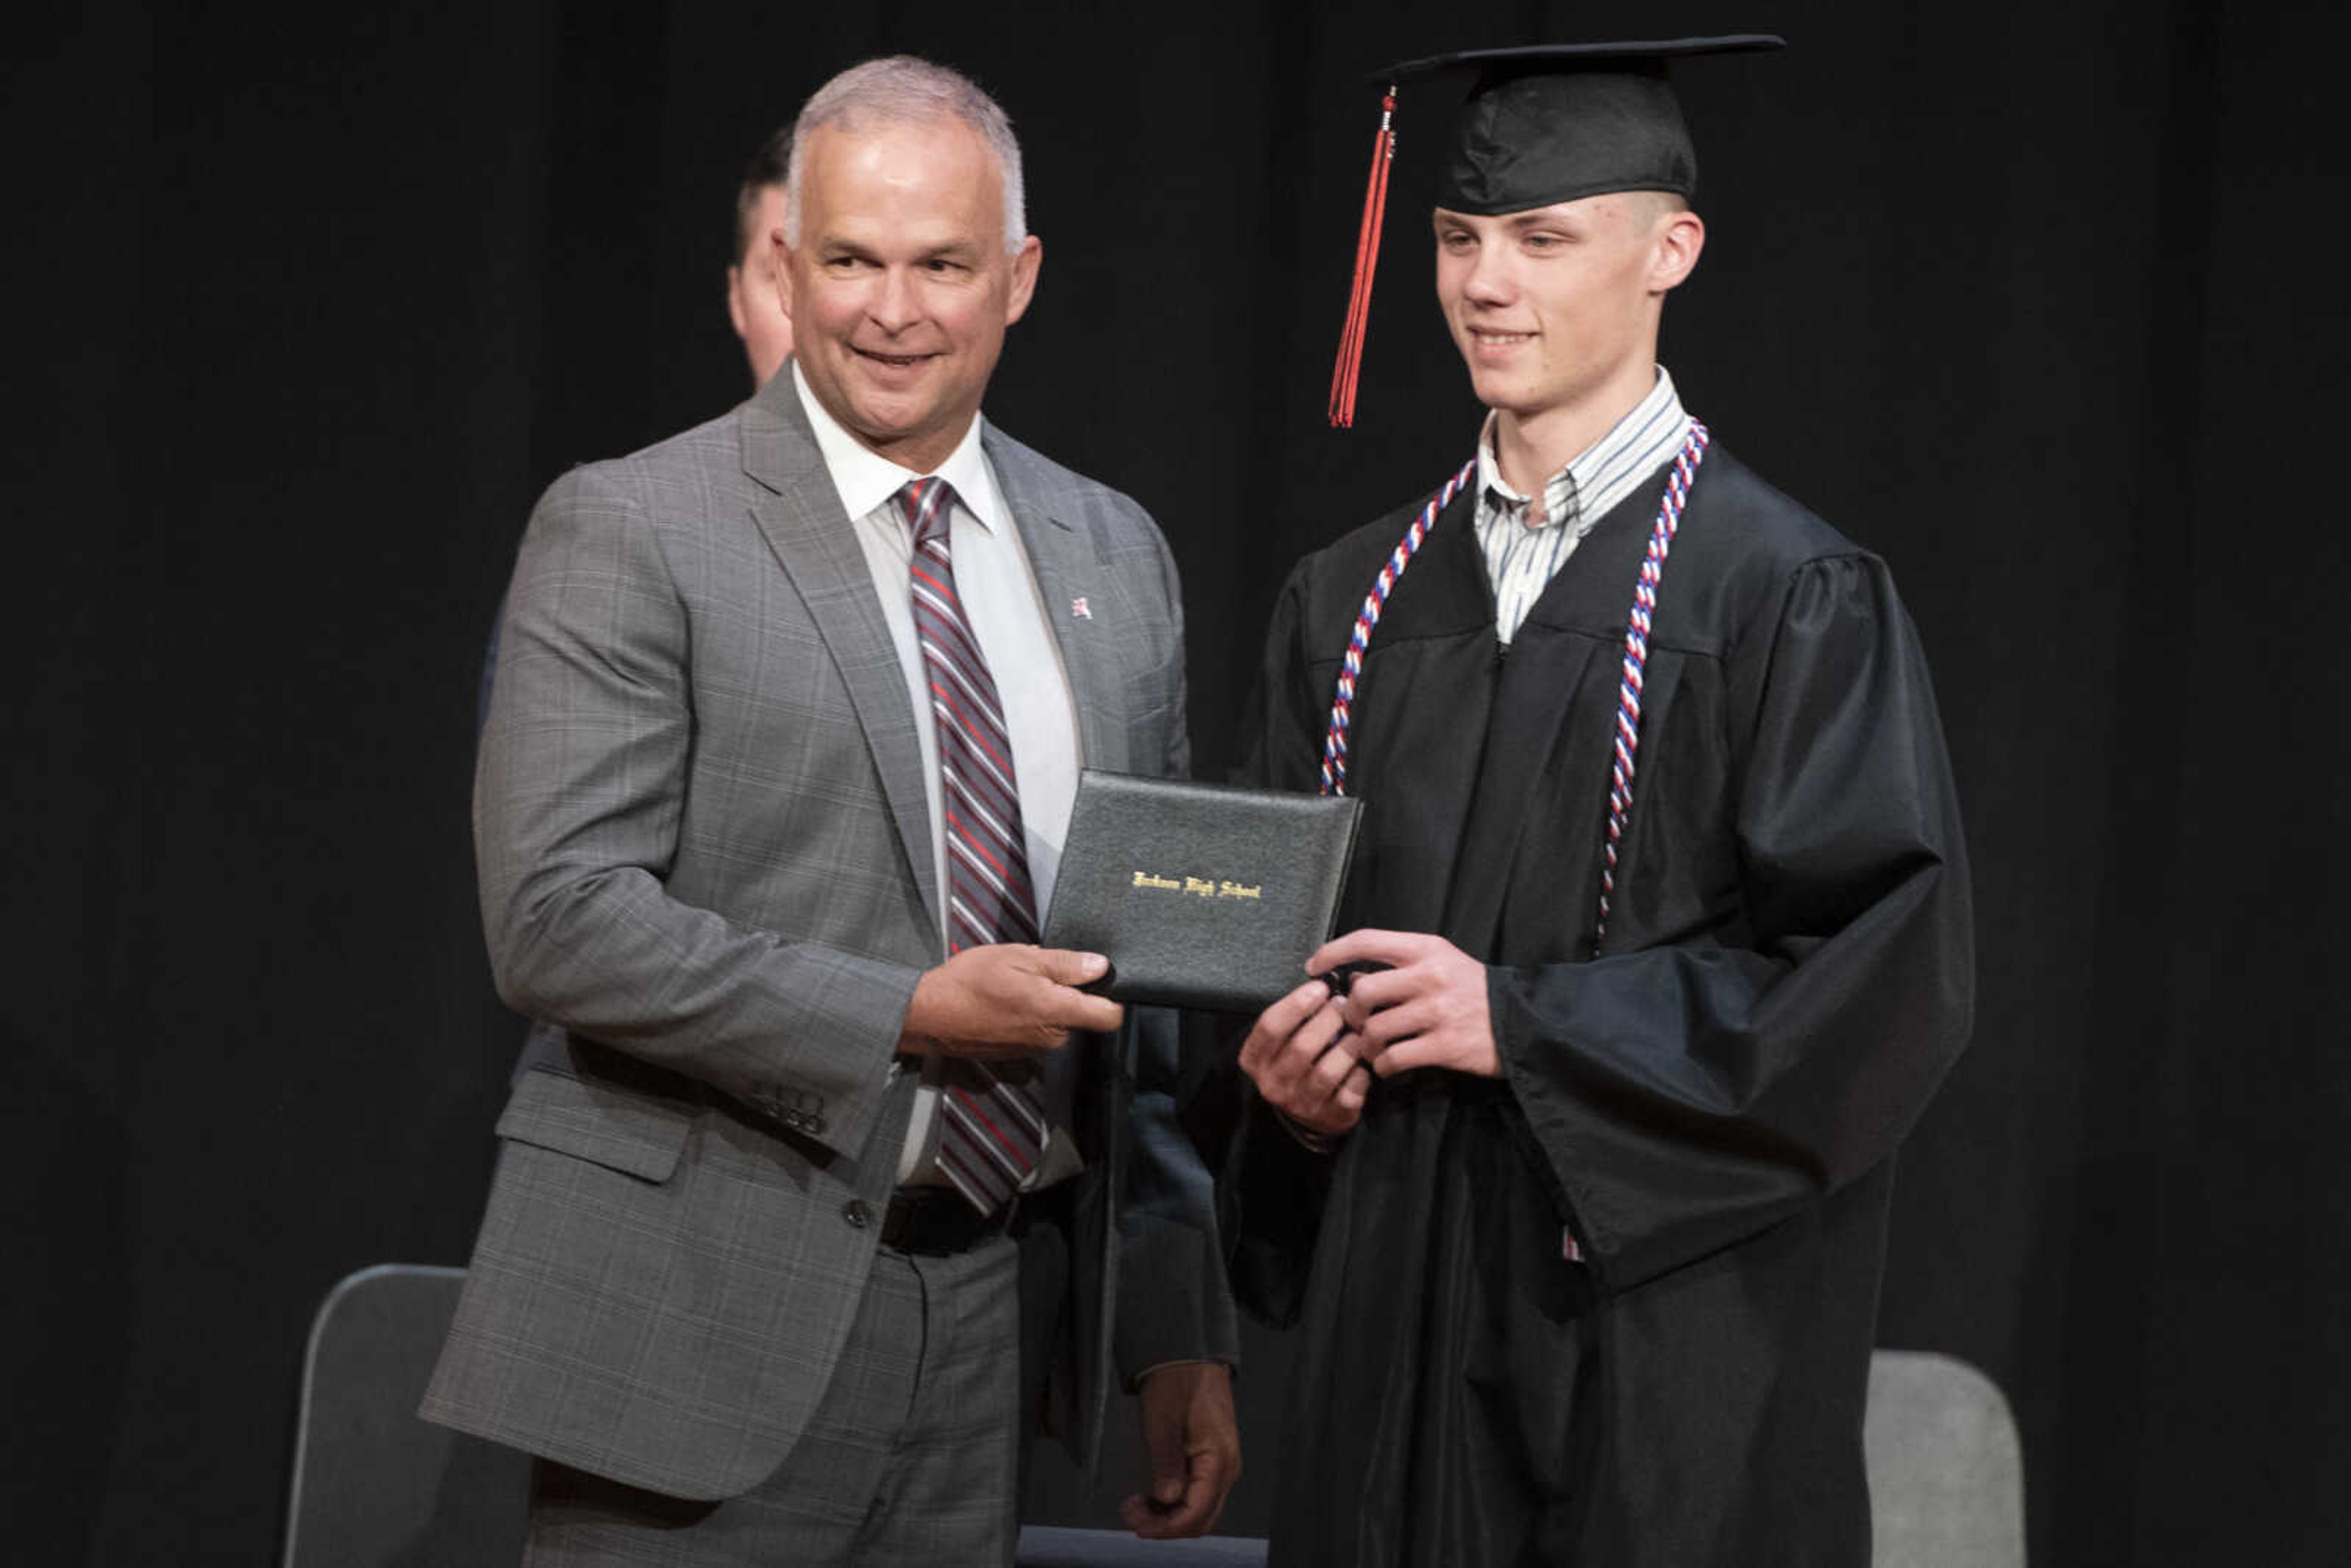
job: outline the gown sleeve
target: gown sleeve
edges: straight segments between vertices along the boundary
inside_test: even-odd
[[[1882,561],[1858,554],[1806,562],[1788,577],[1772,620],[1729,672],[1736,788],[1731,817],[1739,854],[1741,918],[1715,936],[1562,963],[1489,969],[1490,1014],[1504,1072],[1565,1203],[1572,1228],[1604,1289],[1624,1290],[1757,1234],[1872,1168],[1893,1153],[1963,1045],[1972,1022],[1973,966],[1970,894],[1955,792],[1923,653]],[[1626,875],[1659,874],[1674,847],[1634,841]]]

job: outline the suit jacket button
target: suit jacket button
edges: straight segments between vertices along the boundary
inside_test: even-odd
[[[805,1129],[810,1133],[820,1134],[825,1130],[825,1119],[820,1114],[810,1114],[803,1118]]]
[[[868,1226],[872,1218],[871,1208],[863,1199],[852,1198],[844,1205],[842,1211],[843,1218],[852,1228],[862,1229]]]

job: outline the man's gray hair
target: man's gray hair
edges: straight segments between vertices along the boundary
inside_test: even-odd
[[[998,161],[1003,191],[1005,243],[1008,252],[1018,249],[1025,238],[1025,197],[1020,151],[1007,114],[983,89],[953,69],[910,56],[894,56],[868,61],[837,74],[807,100],[792,128],[785,231],[788,243],[799,246],[804,157],[812,131],[828,124],[852,132],[862,125],[920,123],[948,115],[963,121],[981,136]]]

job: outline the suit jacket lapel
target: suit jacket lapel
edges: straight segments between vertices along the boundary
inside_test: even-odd
[[[768,382],[743,412],[742,428],[744,471],[768,492],[751,507],[754,518],[809,612],[845,685],[874,763],[915,883],[935,925],[941,918],[920,739],[903,668],[877,600],[872,576],[813,437],[789,374],[778,374]]]
[[[1109,621],[1098,622],[1076,606],[1104,603],[1107,584],[1099,580],[1099,564],[1089,536],[1064,517],[1063,498],[1020,447],[988,424],[983,426],[983,445],[1039,584],[1047,619],[1056,639],[1075,708],[1081,763],[1086,767],[1123,773],[1131,768],[1126,726],[1109,717],[1108,682],[1115,679],[1120,666],[1113,649],[1107,644]]]

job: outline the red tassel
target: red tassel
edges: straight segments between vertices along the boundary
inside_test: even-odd
[[[1364,210],[1361,219],[1353,285],[1333,378],[1329,406],[1330,423],[1335,428],[1350,428],[1353,423],[1395,142],[1392,121],[1395,104],[1395,89],[1391,85],[1383,99],[1383,120],[1375,137]]]

